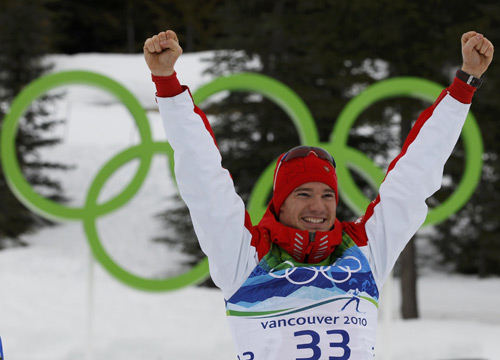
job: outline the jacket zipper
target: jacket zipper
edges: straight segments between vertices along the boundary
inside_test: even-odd
[[[307,263],[309,255],[312,250],[314,244],[315,238],[315,232],[309,232],[309,243],[305,253],[304,263]]]

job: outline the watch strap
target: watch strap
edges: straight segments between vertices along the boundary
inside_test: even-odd
[[[479,89],[483,82],[483,79],[475,77],[476,76],[471,75],[460,69],[458,69],[456,73],[456,77],[461,80],[477,89]]]

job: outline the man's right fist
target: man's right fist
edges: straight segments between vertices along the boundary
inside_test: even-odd
[[[146,40],[143,49],[146,62],[152,74],[156,76],[171,76],[174,72],[174,66],[177,60],[183,51],[179,44],[177,36],[175,32],[171,30],[167,30]]]

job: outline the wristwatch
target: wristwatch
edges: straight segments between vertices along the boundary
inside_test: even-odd
[[[467,73],[460,69],[458,69],[456,73],[456,77],[461,80],[472,86],[473,86],[477,89],[479,89],[483,83],[483,79],[479,78],[476,77]]]

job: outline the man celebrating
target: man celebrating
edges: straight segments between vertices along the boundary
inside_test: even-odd
[[[145,58],[157,88],[157,99],[167,137],[174,151],[176,180],[182,197],[188,206],[201,248],[209,258],[211,277],[224,294],[229,322],[240,360],[372,359],[374,355],[379,291],[403,248],[425,220],[427,209],[425,200],[440,188],[444,165],[457,142],[475,90],[481,85],[481,76],[492,61],[494,45],[482,35],[472,31],[462,35],[463,65],[450,86],[442,92],[434,104],[422,113],[410,133],[399,156],[392,162],[377,197],[369,206],[364,216],[353,222],[340,222],[336,217],[338,192],[334,158],[327,152],[318,147],[299,146],[279,156],[274,174],[273,196],[260,224],[252,225],[242,200],[236,193],[230,174],[221,166],[221,157],[205,114],[194,104],[189,92],[177,79],[174,66],[182,51],[174,31],[166,31],[146,40],[144,47]],[[346,306],[355,299],[356,305]]]

